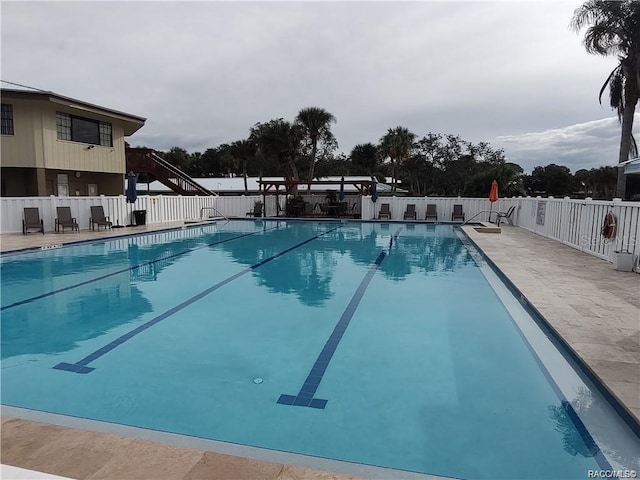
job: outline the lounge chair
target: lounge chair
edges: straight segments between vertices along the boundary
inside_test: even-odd
[[[433,221],[437,222],[438,217],[437,216],[437,208],[436,204],[427,204],[427,207],[425,215],[425,221],[433,220]]]
[[[408,204],[407,207],[406,211],[404,213],[404,220],[411,219],[416,220],[417,217],[416,214],[415,204]]]
[[[356,216],[356,215],[355,211],[357,206],[357,202],[354,202],[348,210],[348,216],[355,218]]]
[[[346,202],[339,202],[337,208],[337,216],[340,217],[346,216],[348,209],[348,203]]]
[[[463,221],[463,223],[465,219],[465,215],[463,211],[463,205],[459,204],[454,204],[453,207],[453,211],[451,216],[451,220],[454,221]]]
[[[315,205],[312,206],[311,202],[305,202],[304,205],[303,212],[303,216],[308,216],[313,215],[315,207]]]
[[[23,234],[27,234],[30,230],[36,230],[44,234],[44,230],[43,221],[39,216],[39,209],[36,207],[25,207],[24,210],[24,218],[22,224]]]
[[[254,207],[252,211],[246,213],[246,216],[261,217],[262,217],[263,207],[263,203],[259,201],[254,202]]]
[[[102,206],[91,206],[90,209],[91,210],[90,225],[92,230],[95,230],[95,225],[98,225],[98,231],[100,226],[104,226],[106,230],[106,228],[112,228],[112,222],[110,221],[108,216],[105,216],[104,211]]]
[[[391,218],[390,204],[386,203],[383,203],[379,212],[378,219],[382,219],[385,218],[390,220]]]
[[[57,214],[57,218],[55,220],[55,231],[59,232],[61,227],[64,234],[64,229],[69,227],[73,230],[79,231],[79,227],[75,217],[72,217],[71,211],[70,207],[56,207]]]
[[[503,218],[507,220],[510,225],[513,225],[513,221],[512,218],[511,218],[516,208],[515,206],[511,206],[507,211],[508,212],[496,212],[496,222],[497,226],[500,226],[501,221]]]

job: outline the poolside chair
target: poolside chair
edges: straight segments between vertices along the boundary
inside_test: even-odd
[[[408,204],[407,207],[406,211],[404,213],[404,220],[411,219],[416,220],[416,213],[415,204]]]
[[[385,218],[391,220],[390,204],[386,203],[381,203],[381,208],[379,212],[378,219],[382,219]]]
[[[337,216],[339,217],[346,216],[348,209],[348,203],[346,202],[341,202],[338,204],[337,211]]]
[[[507,220],[510,225],[513,225],[513,221],[512,218],[511,218],[516,208],[515,206],[511,206],[507,211],[508,212],[496,212],[496,222],[497,226],[500,226],[501,221],[503,218]]]
[[[36,230],[44,234],[44,230],[43,221],[39,216],[39,209],[36,207],[24,207],[24,218],[22,222],[22,226],[23,234],[27,234],[31,230]]]
[[[64,234],[64,229],[69,227],[73,230],[79,231],[79,227],[75,217],[72,217],[71,211],[70,207],[56,207],[57,214],[57,218],[55,220],[55,231],[59,232],[61,227]]]
[[[355,211],[357,206],[357,202],[354,202],[348,210],[348,215],[351,217],[355,218],[356,216],[356,215]]]
[[[312,205],[311,202],[305,202],[304,205],[303,212],[303,216],[309,216],[313,214],[315,207],[315,205]]]
[[[254,204],[253,210],[249,212],[246,213],[246,216],[261,217],[262,217],[263,207],[263,203],[257,200]]]
[[[465,219],[465,215],[463,211],[463,205],[459,204],[454,204],[453,207],[453,211],[451,216],[451,220],[454,221],[463,221],[463,223]]]
[[[90,224],[92,230],[95,230],[95,225],[98,225],[98,231],[100,226],[104,226],[106,230],[106,228],[112,228],[112,223],[109,219],[109,217],[105,216],[104,211],[102,206],[90,206],[91,211]]]
[[[425,215],[425,221],[433,220],[433,221],[437,222],[437,208],[436,204],[427,204],[427,207]]]

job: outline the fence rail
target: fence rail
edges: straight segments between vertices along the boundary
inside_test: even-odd
[[[415,204],[418,221],[425,218],[427,204],[435,204],[438,215],[438,221],[450,221],[454,204],[461,204],[467,220],[482,212],[491,210],[505,212],[512,206],[516,207],[512,219],[515,225],[611,262],[615,251],[624,251],[632,253],[636,256],[640,254],[640,202],[624,202],[617,199],[610,201],[595,201],[591,199],[578,200],[566,198],[521,197],[500,199],[492,205],[486,198],[387,197],[380,197],[376,203],[371,202],[371,197],[364,197],[362,204],[362,219],[377,219],[382,203],[390,203],[391,220],[402,220],[408,204]],[[605,216],[610,212],[616,216],[616,236],[611,239],[606,239],[600,234]],[[489,214],[485,213],[477,217],[477,221],[489,221]],[[496,220],[493,214],[490,219]]]
[[[415,205],[417,220],[424,220],[427,204],[435,204],[439,222],[450,222],[454,204],[461,204],[467,220],[479,214],[478,220],[487,222],[489,215],[481,212],[490,210],[505,212],[512,206],[516,207],[512,219],[515,225],[611,262],[615,251],[628,251],[636,256],[640,254],[640,204],[635,202],[580,200],[565,198],[503,198],[492,204],[485,198],[397,197],[381,197],[374,203],[368,195],[358,202],[362,220],[376,219],[383,203],[390,204],[391,220],[402,220],[408,204]],[[16,233],[22,230],[23,208],[38,206],[46,231],[53,231],[57,206],[69,206],[81,229],[89,229],[90,205],[102,205],[114,225],[131,225],[134,210],[147,210],[146,221],[150,224],[199,219],[203,209],[207,216],[216,210],[226,217],[244,217],[253,210],[254,202],[263,200],[262,196],[139,196],[135,203],[128,204],[124,195],[108,197],[0,197],[0,233]],[[603,238],[601,230],[605,215],[611,211],[617,219],[616,237],[610,240]],[[265,216],[276,216],[284,206],[284,197],[280,198],[281,205],[277,207],[275,196],[266,196]]]

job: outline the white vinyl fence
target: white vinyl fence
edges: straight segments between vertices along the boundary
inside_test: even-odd
[[[555,240],[600,258],[611,261],[614,251],[628,251],[637,256],[640,252],[640,203],[634,202],[581,200],[546,198],[503,198],[491,205],[487,198],[395,197],[379,197],[375,204],[369,196],[354,200],[363,220],[376,219],[383,203],[389,203],[392,220],[402,220],[408,204],[416,205],[417,220],[424,220],[427,204],[435,204],[439,222],[450,222],[454,204],[462,204],[466,220],[489,221],[488,210],[505,212],[512,206],[516,207],[512,218],[513,224],[535,233]],[[89,229],[90,205],[102,205],[106,214],[114,224],[127,225],[132,223],[132,211],[137,210],[146,210],[146,222],[150,224],[199,219],[222,215],[229,217],[244,217],[253,210],[254,202],[263,200],[262,196],[222,196],[218,197],[178,196],[139,196],[135,204],[128,204],[124,195],[108,197],[0,197],[0,233],[16,233],[22,230],[23,208],[28,207],[38,207],[46,231],[53,231],[57,206],[69,206],[81,229]],[[617,217],[617,232],[615,238],[607,240],[602,237],[601,230],[605,215],[610,212]],[[274,196],[266,196],[265,216],[276,216],[278,212]],[[284,196],[280,196],[280,208],[284,207]]]
[[[387,202],[390,206],[392,220],[402,220],[408,204],[416,204],[417,220],[424,220],[427,204],[436,204],[439,222],[450,222],[454,204],[462,204],[466,220],[489,221],[488,210],[505,212],[512,206],[516,207],[512,217],[513,224],[535,233],[561,242],[567,245],[611,262],[614,251],[624,251],[632,253],[636,256],[640,254],[640,202],[623,202],[617,199],[610,201],[578,200],[566,198],[503,198],[491,205],[487,198],[389,197],[379,197],[376,203],[371,202],[371,197],[364,197],[362,204],[362,219],[377,219],[382,204]],[[609,211],[616,216],[616,236],[610,240],[603,238],[601,231],[605,216]],[[493,213],[490,219],[495,220]]]
[[[134,210],[146,210],[146,224],[152,224],[188,220],[193,220],[223,215],[229,217],[245,217],[246,213],[253,210],[254,202],[263,200],[260,196],[217,197],[213,196],[139,196],[134,204],[127,203],[125,196],[78,197],[4,197],[0,199],[0,233],[17,233],[22,231],[23,209],[27,207],[38,207],[45,231],[54,231],[57,206],[69,206],[81,230],[89,229],[90,206],[101,205],[105,213],[115,225],[131,225]],[[267,213],[276,216],[275,199],[271,208],[267,208]]]

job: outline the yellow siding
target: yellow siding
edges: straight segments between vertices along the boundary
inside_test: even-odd
[[[3,98],[1,102],[13,105],[14,127],[14,135],[2,135],[0,138],[1,149],[0,153],[1,155],[0,164],[4,167],[30,167],[34,168],[43,166],[43,157],[37,154],[36,143],[42,144],[39,125],[41,125],[41,115],[38,108],[38,102]],[[40,154],[42,150],[40,147]]]
[[[73,171],[115,173],[124,174],[126,170],[124,139],[124,126],[120,120],[90,112],[44,101],[3,98],[1,102],[13,104],[14,128],[14,136],[2,135],[0,140],[1,148],[1,167],[18,167],[55,169]],[[112,127],[113,147],[108,147],[61,140],[57,140],[56,117],[57,111],[87,118],[111,123]]]
[[[125,173],[126,167],[124,141],[124,130],[121,123],[111,118],[84,111],[79,111],[60,105],[47,105],[44,117],[44,130],[43,135],[45,147],[45,168],[76,171],[115,173]],[[57,139],[56,116],[57,111],[100,121],[108,122],[112,124],[113,147],[93,145]]]

